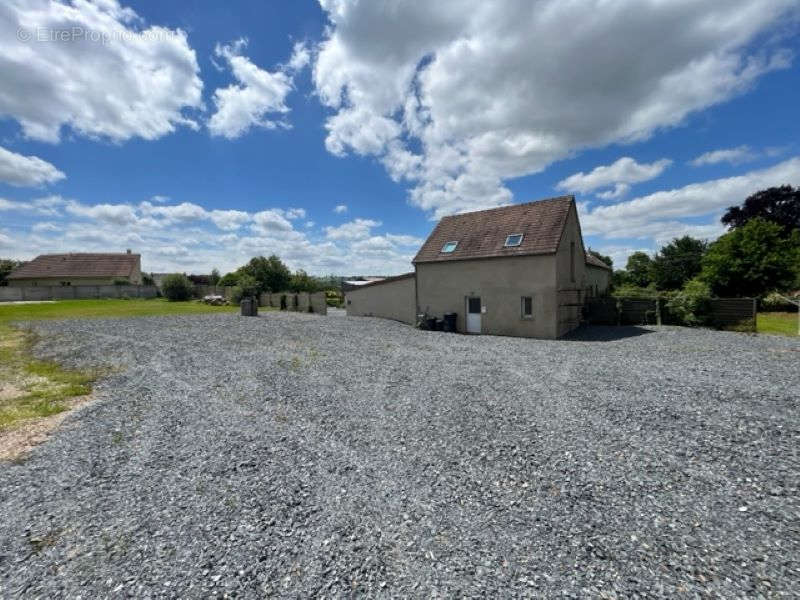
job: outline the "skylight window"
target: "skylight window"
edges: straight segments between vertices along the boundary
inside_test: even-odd
[[[507,247],[515,247],[520,245],[523,239],[523,234],[513,234],[507,236],[504,246]]]
[[[442,253],[451,253],[456,249],[458,242],[459,241],[449,241],[444,244],[441,250]]]

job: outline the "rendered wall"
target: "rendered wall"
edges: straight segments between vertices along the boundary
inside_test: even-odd
[[[481,316],[481,333],[499,335],[546,338],[555,338],[557,334],[557,312],[555,260],[553,255],[497,258],[417,264],[417,281],[420,312],[427,312],[430,316],[441,317],[446,313],[457,312],[457,328],[461,333],[466,331],[466,306],[468,297],[480,297],[482,306],[485,311]],[[533,300],[533,319],[522,319],[522,296],[531,296]]]
[[[594,297],[600,297],[607,294],[610,286],[611,276],[611,271],[599,267],[595,267],[587,264],[585,270],[585,287],[591,290],[590,295]]]
[[[415,298],[415,280],[413,276],[365,285],[345,293],[345,308],[348,316],[372,316],[395,320],[414,325],[416,321]]]
[[[587,286],[585,276],[585,251],[574,204],[570,210],[556,255],[556,278],[558,293],[558,305],[557,332],[556,337],[561,337],[579,325],[581,321],[582,304],[584,291]],[[574,242],[574,254],[569,250]],[[571,264],[574,260],[574,278]]]

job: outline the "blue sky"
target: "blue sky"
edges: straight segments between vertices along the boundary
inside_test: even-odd
[[[12,0],[0,8],[0,228],[0,257],[27,258],[47,251],[140,251],[145,270],[200,272],[235,269],[252,255],[278,253],[293,267],[321,274],[392,274],[406,271],[419,244],[442,215],[569,193],[577,195],[586,244],[612,255],[619,267],[632,250],[650,250],[683,233],[711,239],[723,232],[718,220],[724,208],[769,185],[800,184],[798,1],[752,0],[646,3],[633,0],[581,5],[553,1],[493,3],[447,0],[430,7],[416,2],[183,2],[179,3]]]

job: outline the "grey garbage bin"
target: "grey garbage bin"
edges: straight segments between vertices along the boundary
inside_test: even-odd
[[[444,321],[444,331],[449,332],[456,332],[457,313],[446,313],[443,315]]]
[[[240,303],[241,311],[241,316],[258,316],[258,301],[256,297],[243,297]]]

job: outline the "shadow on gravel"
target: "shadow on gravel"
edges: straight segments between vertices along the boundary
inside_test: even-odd
[[[654,333],[652,330],[636,326],[594,326],[582,326],[562,338],[563,341],[602,342],[616,341],[648,334]]]

